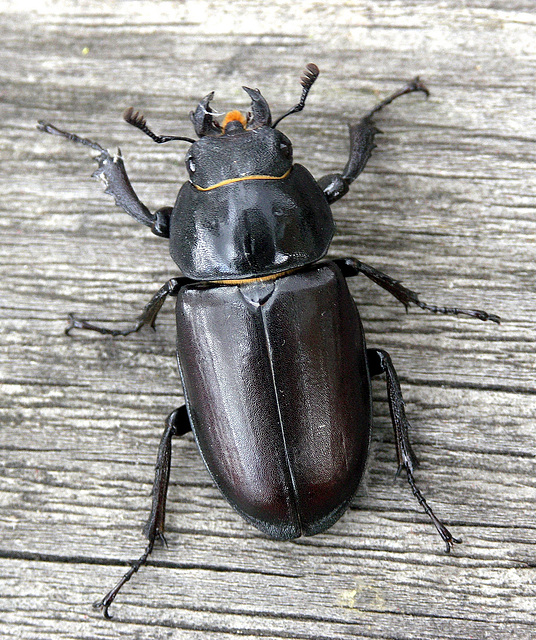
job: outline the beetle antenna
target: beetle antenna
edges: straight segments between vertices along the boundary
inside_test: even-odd
[[[277,119],[271,128],[276,128],[279,122],[289,115],[303,110],[307,96],[312,86],[318,77],[320,72],[318,67],[313,63],[306,64],[305,70],[301,78],[302,91],[302,95],[298,104],[297,104],[287,112]]]
[[[123,112],[123,119],[129,124],[139,129],[154,140],[155,142],[160,144],[174,140],[180,140],[194,143],[195,140],[187,137],[179,136],[159,136],[150,130],[146,123],[146,120],[142,113],[138,111],[134,112],[134,108],[130,107]]]

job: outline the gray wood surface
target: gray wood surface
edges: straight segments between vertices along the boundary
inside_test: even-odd
[[[341,3],[277,0],[273,2],[59,1],[40,3],[1,2],[0,186],[1,394],[0,637],[30,639],[203,638],[395,639],[527,639],[535,637],[536,434],[535,335],[536,227],[535,134],[536,18],[534,0],[352,1]],[[113,147],[121,146],[135,189],[152,209],[172,203],[185,174],[181,143],[159,147],[120,120],[124,106],[141,108],[157,132],[192,135],[188,115],[198,99],[215,88],[217,109],[248,108],[242,84],[261,88],[277,114],[289,108],[299,96],[298,74],[309,60],[322,70],[303,114],[290,118],[281,127],[294,142],[295,156],[317,176],[341,168],[346,160],[347,123],[417,73],[433,91],[428,102],[416,94],[402,99],[377,119],[384,134],[365,172],[333,210],[339,228],[330,256],[354,255],[404,281],[429,302],[485,308],[504,317],[501,326],[404,310],[394,299],[361,277],[350,283],[366,327],[369,345],[388,349],[401,376],[416,451],[421,461],[416,479],[438,513],[464,541],[449,556],[403,478],[394,481],[396,458],[383,380],[374,382],[375,426],[368,472],[349,512],[326,534],[285,543],[271,541],[240,519],[214,489],[190,436],[175,443],[168,515],[168,550],[157,549],[148,567],[124,589],[109,623],[91,608],[144,548],[140,528],[148,513],[154,461],[165,415],[183,401],[175,363],[172,303],[162,311],[157,331],[119,339],[79,333],[69,339],[63,333],[68,310],[90,318],[133,318],[160,284],[176,273],[165,243],[119,211],[89,174],[95,168],[87,149],[36,132],[39,117]]]

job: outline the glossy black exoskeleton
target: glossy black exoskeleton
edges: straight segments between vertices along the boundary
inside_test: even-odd
[[[169,478],[172,437],[192,431],[211,476],[229,502],[244,518],[275,539],[289,539],[326,530],[346,511],[364,472],[371,431],[371,377],[385,372],[400,471],[405,470],[411,488],[446,544],[447,551],[457,541],[432,511],[417,487],[413,475],[416,459],[411,447],[399,381],[387,351],[366,348],[361,321],[345,280],[362,272],[408,307],[411,303],[435,313],[462,315],[498,322],[498,317],[479,310],[440,307],[421,302],[416,294],[385,274],[353,258],[324,261],[334,230],[330,204],[343,196],[365,166],[375,145],[373,115],[404,93],[429,92],[418,77],[383,101],[350,128],[350,155],[344,171],[315,180],[306,168],[293,162],[291,141],[275,127],[285,116],[303,109],[308,92],[318,75],[318,68],[310,63],[302,79],[303,92],[299,103],[273,123],[269,106],[259,91],[243,87],[252,100],[248,116],[232,110],[219,125],[210,106],[213,94],[206,96],[191,115],[198,139],[153,134],[142,115],[128,108],[124,119],[160,143],[178,139],[191,143],[185,159],[189,178],[181,188],[174,207],[165,207],[152,214],[132,190],[120,154],[113,156],[98,144],[41,121],[40,130],[59,135],[99,151],[96,175],[102,179],[120,207],[159,236],[170,238],[170,254],[184,275],[170,280],[157,292],[134,325],[124,330],[106,328],[72,317],[68,329],[88,329],[111,335],[127,335],[145,325],[152,326],[167,295],[176,296],[177,351],[186,404],[169,415],[158,453],[152,509],[145,531],[149,541],[144,553],[98,605],[109,618],[108,609],[122,586],[145,564],[157,538],[163,539],[166,497]]]

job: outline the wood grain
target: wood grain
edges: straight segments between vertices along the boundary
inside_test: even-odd
[[[182,638],[404,639],[533,639],[535,611],[536,463],[535,309],[536,187],[534,168],[536,21],[533,0],[359,1],[320,3],[307,0],[270,2],[119,2],[59,0],[42,4],[1,2],[0,187],[1,395],[0,637],[29,639]],[[117,340],[91,335],[64,336],[66,311],[92,318],[133,318],[163,281],[176,274],[165,243],[120,212],[89,176],[95,166],[86,150],[36,131],[35,122],[42,118],[113,148],[120,146],[135,188],[151,209],[172,203],[185,174],[180,143],[159,147],[121,121],[121,110],[131,105],[145,113],[152,128],[161,134],[192,135],[188,113],[213,88],[216,109],[248,108],[242,85],[260,87],[277,115],[296,102],[302,65],[312,60],[322,71],[302,115],[287,119],[282,128],[294,143],[296,160],[305,163],[316,176],[340,169],[346,160],[347,123],[417,73],[430,85],[432,97],[408,96],[377,118],[383,134],[364,174],[334,209],[338,230],[330,256],[354,255],[404,281],[428,302],[482,308],[502,315],[502,326],[403,310],[390,296],[360,278],[350,284],[363,316],[369,344],[389,350],[400,375],[420,465],[416,480],[437,511],[464,540],[449,557],[403,478],[394,481],[395,453],[383,380],[374,383],[375,429],[367,475],[349,512],[327,533],[289,543],[271,541],[239,519],[212,485],[190,436],[175,443],[167,522],[169,549],[155,551],[150,565],[125,588],[113,612],[116,622],[105,622],[91,607],[144,548],[140,528],[147,515],[155,454],[165,415],[182,401],[175,361],[172,305],[163,309],[157,330]]]

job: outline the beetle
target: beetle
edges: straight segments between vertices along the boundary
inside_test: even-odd
[[[146,326],[154,328],[156,318],[167,296],[176,297],[177,357],[186,403],[168,415],[158,451],[151,512],[144,531],[148,541],[145,551],[104,598],[95,604],[109,618],[109,608],[123,585],[146,563],[157,539],[164,540],[165,505],[170,472],[172,438],[193,431],[200,453],[216,485],[241,516],[274,539],[285,540],[326,531],[343,515],[355,494],[365,468],[372,426],[371,377],[385,373],[400,474],[404,470],[415,497],[433,522],[449,553],[453,544],[460,542],[434,513],[414,481],[417,459],[410,444],[409,429],[398,377],[388,352],[366,346],[361,320],[345,280],[361,273],[389,292],[407,308],[412,304],[434,313],[466,316],[499,323],[499,317],[484,311],[432,305],[421,301],[416,293],[384,273],[353,257],[323,261],[335,230],[330,205],[344,196],[371,156],[377,130],[373,116],[403,94],[429,91],[418,77],[385,99],[349,128],[351,150],[344,170],[315,180],[305,167],[293,162],[291,141],[276,127],[286,116],[301,111],[320,70],[310,63],[301,78],[302,94],[298,103],[273,122],[270,107],[258,89],[243,88],[252,101],[249,114],[231,110],[219,124],[210,105],[214,92],[203,98],[191,116],[197,138],[155,135],[142,114],[129,107],[123,118],[159,143],[181,140],[190,144],[184,160],[189,178],[181,187],[174,206],[161,208],[153,214],[139,199],[130,184],[120,152],[113,155],[99,144],[41,121],[37,127],[46,133],[59,135],[98,151],[98,167],[93,175],[102,179],[117,205],[159,237],[169,238],[170,253],[183,275],[171,278],[153,297],[135,323],[126,329],[113,329],[71,316],[66,333],[78,328],[123,337]]]

